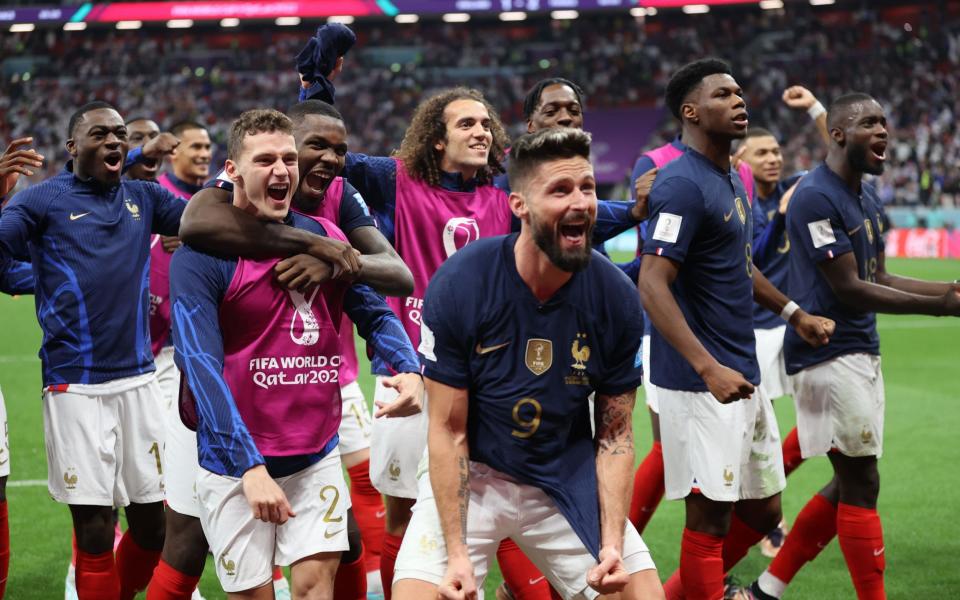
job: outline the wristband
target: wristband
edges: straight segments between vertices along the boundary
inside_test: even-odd
[[[794,313],[801,308],[793,301],[789,301],[782,310],[779,316],[786,321],[789,322]]]
[[[815,120],[821,115],[827,112],[827,110],[820,101],[816,101],[814,105],[807,109],[808,114],[811,119]]]

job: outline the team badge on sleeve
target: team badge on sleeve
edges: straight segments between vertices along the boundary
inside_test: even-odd
[[[423,356],[424,358],[433,362],[437,362],[437,358],[435,354],[435,336],[431,329],[421,320],[421,339],[418,350]]]
[[[807,224],[810,232],[813,244],[815,248],[820,248],[827,245],[835,243],[837,241],[831,225],[829,219],[818,220]]]
[[[535,338],[527,340],[525,358],[525,363],[527,367],[533,374],[538,376],[549,370],[553,363],[552,343],[550,340]]]
[[[653,239],[669,243],[676,243],[678,238],[680,229],[682,222],[682,216],[664,212],[660,214],[655,230],[653,234]]]

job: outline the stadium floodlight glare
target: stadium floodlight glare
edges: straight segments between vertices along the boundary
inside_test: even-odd
[[[295,26],[300,25],[301,21],[300,17],[294,16],[290,16],[286,17],[280,17],[276,18],[275,23],[278,26]]]
[[[420,17],[415,14],[397,14],[395,17],[395,22],[402,24],[411,24],[419,22]]]
[[[578,11],[574,10],[557,10],[551,12],[551,18],[555,20],[570,20],[577,19],[579,15]]]
[[[173,19],[167,21],[167,27],[173,29],[184,29],[189,28],[193,26],[193,21],[190,19]]]
[[[467,13],[447,13],[442,16],[442,21],[449,23],[462,23],[470,21],[470,15]]]
[[[681,10],[686,14],[692,15],[695,14],[705,14],[709,12],[710,8],[707,4],[693,4],[689,5],[684,5]]]
[[[226,28],[238,27],[240,24],[240,19],[232,17],[230,18],[225,18],[221,19],[220,24],[221,27]]]
[[[142,28],[142,21],[138,20],[129,20],[125,21],[118,21],[115,26],[117,30],[136,30]]]
[[[64,23],[63,28],[64,31],[84,31],[87,27],[87,22],[70,22]]]
[[[643,7],[635,7],[630,9],[630,15],[634,17],[643,17],[647,15],[647,10]]]
[[[809,0],[810,4],[814,6],[822,6],[831,5],[835,3],[835,0]]]
[[[761,0],[759,3],[760,8],[766,10],[773,10],[782,9],[784,6],[782,0]]]
[[[526,20],[527,16],[526,12],[518,11],[511,11],[507,12],[501,12],[499,15],[499,19],[504,22],[521,21]]]
[[[10,33],[27,32],[32,32],[35,28],[35,24],[29,23],[17,23],[11,25],[9,29]]]
[[[330,23],[338,23],[346,25],[352,24],[355,20],[353,16],[347,15],[336,15],[328,17],[327,22]]]

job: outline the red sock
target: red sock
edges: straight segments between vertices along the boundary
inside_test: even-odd
[[[664,582],[663,587],[666,600],[684,600],[684,590],[680,575],[680,570],[679,568]]]
[[[285,578],[282,568],[278,566],[273,567],[272,577],[273,581],[278,581]]]
[[[369,475],[369,459],[348,469],[350,480],[350,491],[353,513],[359,527],[365,555],[365,571],[375,571],[379,569],[384,534],[385,518],[385,510],[383,500],[381,495],[372,484]]]
[[[7,501],[5,500],[0,503],[0,600],[4,597],[6,585],[8,577],[10,555],[9,532],[8,507]]]
[[[680,564],[680,575],[683,585],[685,597],[691,600],[721,600],[724,591],[723,548],[724,538],[690,530],[685,527],[682,538]]]
[[[133,600],[136,594],[146,588],[158,563],[161,554],[161,550],[148,550],[138,546],[129,531],[123,535],[116,554],[116,568],[120,581],[120,600]]]
[[[783,441],[782,450],[785,474],[788,476],[797,468],[801,465],[804,460],[802,456],[798,438],[797,428],[795,426]]]
[[[381,580],[383,587],[383,591],[385,600],[390,600],[392,589],[391,591],[395,563],[402,541],[402,537],[391,535],[385,532],[383,540],[380,563]]]
[[[78,549],[76,561],[76,586],[79,600],[118,600],[120,596],[120,581],[114,561],[114,555],[112,551],[96,554],[88,554]]]
[[[180,572],[161,559],[154,572],[147,591],[146,600],[190,600],[193,591],[197,586],[201,578],[200,576],[191,576]]]
[[[75,531],[71,530],[71,564],[76,568],[76,562],[78,550],[76,540]]]
[[[837,530],[837,507],[833,505],[821,495],[815,494],[799,513],[781,549],[770,565],[767,570],[784,583],[789,583],[800,569],[808,562],[812,561],[833,538]]]
[[[868,509],[840,503],[837,512],[837,533],[841,549],[847,564],[859,600],[882,600],[886,599],[883,574],[885,567],[885,555],[881,521],[876,509]]]
[[[728,572],[746,555],[750,548],[762,540],[765,534],[757,531],[744,522],[734,513],[731,519],[730,529],[724,538],[722,555],[724,573]]]
[[[366,600],[367,588],[366,571],[364,549],[361,554],[354,562],[348,563],[341,562],[337,570],[334,583],[334,592],[333,597],[337,600]]]
[[[650,451],[639,466],[635,474],[632,499],[629,514],[629,519],[641,534],[646,526],[664,495],[665,488],[664,479],[664,466],[661,442],[654,441]]]
[[[506,539],[501,542],[497,552],[497,558],[505,583],[516,600],[548,600],[553,597],[551,587],[543,575],[516,544],[512,539]]]

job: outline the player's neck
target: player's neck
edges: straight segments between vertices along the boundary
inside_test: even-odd
[[[760,197],[765,198],[769,198],[775,191],[778,184],[778,181],[768,182],[762,182],[758,180],[754,179],[756,187]]]
[[[189,174],[179,172],[175,167],[172,171],[175,178],[184,183],[189,185],[198,187],[204,185],[204,179],[192,176]]]
[[[447,173],[458,173],[464,182],[469,181],[476,177],[479,171],[479,167],[474,167],[467,165],[453,163],[447,159],[446,154],[441,158],[441,162],[440,166],[441,170]]]
[[[712,136],[701,130],[691,128],[684,131],[683,141],[691,148],[705,157],[723,171],[728,171],[730,168],[730,155],[731,139],[727,137]]]
[[[539,302],[546,302],[564,285],[572,278],[573,273],[558,268],[538,246],[525,228],[520,234],[514,247],[514,254],[517,271],[521,278]]]
[[[843,180],[845,184],[854,194],[859,194],[863,175],[862,172],[857,171],[851,167],[845,155],[841,152],[836,152],[830,151],[826,160],[827,167]]]

